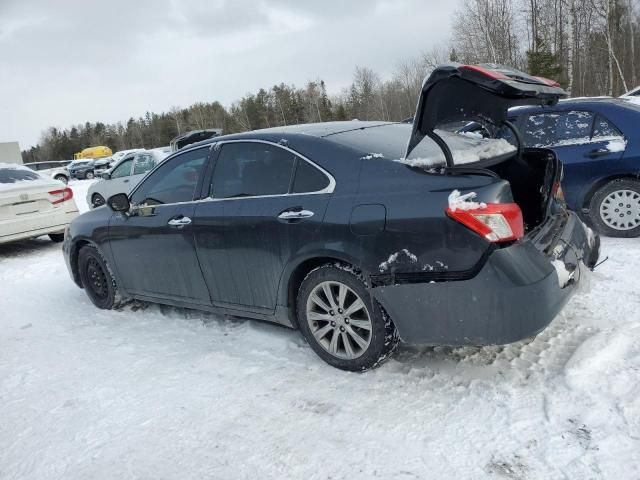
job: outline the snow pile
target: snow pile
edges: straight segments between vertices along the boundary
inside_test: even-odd
[[[626,97],[620,97],[624,100],[634,104],[640,105],[640,96],[630,96]]]
[[[374,158],[384,158],[384,155],[381,153],[372,153],[365,156],[361,157],[362,160],[370,160]]]
[[[616,138],[618,139],[611,140],[608,142],[605,148],[610,152],[614,153],[618,152],[622,152],[625,151],[626,147],[626,141],[622,138]]]
[[[484,208],[486,208],[486,203],[473,201],[477,196],[476,192],[470,192],[466,194],[462,195],[459,190],[453,190],[448,198],[448,206],[451,211],[462,210],[464,211],[469,210]]]
[[[396,252],[390,255],[386,261],[382,262],[379,266],[379,271],[382,272],[388,271],[390,269],[391,265],[397,262],[400,255],[404,254],[411,263],[415,263],[418,261],[417,256],[413,254],[407,249],[404,249],[399,252]]]
[[[476,134],[460,134],[442,130],[435,130],[436,134],[448,145],[452,155],[454,165],[463,165],[515,153],[517,148],[504,139],[485,138]],[[429,168],[446,165],[446,161],[442,150],[427,136],[414,150],[415,158],[400,158],[395,161],[414,167]]]

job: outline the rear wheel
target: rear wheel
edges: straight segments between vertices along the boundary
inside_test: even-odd
[[[98,193],[94,193],[91,198],[92,206],[95,208],[99,207],[105,204],[105,200],[103,196],[102,195]]]
[[[397,346],[398,340],[397,332],[391,320],[379,304],[370,296],[363,278],[355,272],[346,267],[337,265],[326,265],[315,269],[306,276],[299,289],[297,300],[297,313],[300,330],[312,348],[321,358],[334,367],[350,371],[361,371],[376,367],[386,360]]]
[[[53,233],[48,235],[51,240],[52,241],[58,243],[63,241],[64,239],[64,233]]]
[[[56,175],[54,178],[54,179],[62,182],[65,184],[69,183],[68,182],[68,178],[64,175]]]
[[[95,176],[93,171],[87,171],[85,174],[85,178],[90,180],[95,178]]]
[[[590,204],[590,217],[598,231],[608,236],[629,238],[640,236],[640,182],[630,179],[619,179],[610,182],[598,190],[594,195]]]
[[[82,247],[79,252],[78,259],[78,264],[79,274],[82,284],[91,300],[98,308],[105,309],[110,309],[119,303],[120,299],[116,283],[106,262],[102,256],[95,247],[87,245]]]

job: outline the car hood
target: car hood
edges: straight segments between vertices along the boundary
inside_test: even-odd
[[[453,64],[438,67],[424,81],[413,121],[412,131],[407,148],[405,159],[426,135],[430,137],[447,153],[447,147],[434,131],[438,127],[448,123],[471,120],[500,126],[507,120],[508,108],[519,105],[552,105],[567,94],[557,82],[539,77],[534,77],[512,69],[495,65],[470,65]]]

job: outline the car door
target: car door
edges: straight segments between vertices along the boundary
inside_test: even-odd
[[[114,213],[109,224],[109,240],[119,278],[125,290],[134,295],[201,305],[210,305],[209,293],[200,269],[195,249],[191,221],[195,206],[194,199],[200,187],[209,152],[208,146],[179,154],[156,169],[137,186],[129,197],[132,205],[130,214]]]
[[[610,142],[624,142],[622,135],[610,122],[601,115],[590,111],[572,110],[529,114],[524,121],[524,140],[526,146],[553,148],[564,167],[564,176],[562,185],[567,204],[572,210],[579,211],[583,208],[582,200],[590,185],[606,171],[610,162],[621,158],[622,151],[610,147]]]
[[[283,146],[265,142],[232,141],[223,143],[219,148],[210,182],[209,200],[197,204],[195,215],[195,240],[202,270],[214,304],[268,313],[274,311],[279,284],[286,262],[312,242],[323,220],[329,198],[334,182],[331,176],[310,161]]]

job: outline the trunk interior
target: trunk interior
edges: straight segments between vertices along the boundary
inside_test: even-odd
[[[521,207],[526,233],[541,224],[547,216],[554,185],[559,178],[560,164],[554,155],[547,150],[531,149],[526,149],[520,158],[516,157],[487,168],[510,183],[514,201]]]

